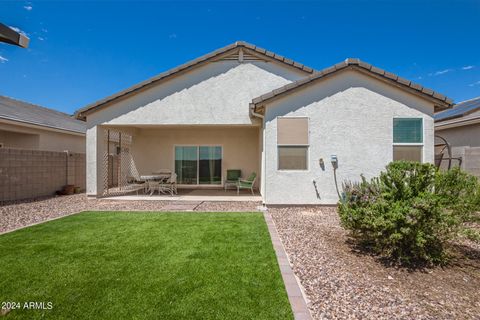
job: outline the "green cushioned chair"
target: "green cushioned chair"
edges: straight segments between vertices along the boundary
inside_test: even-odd
[[[241,188],[242,189],[250,189],[253,196],[254,194],[253,188],[256,178],[257,174],[254,172],[245,180],[239,179],[237,183],[237,194],[239,194]]]
[[[237,169],[230,169],[232,170],[227,170],[227,176],[225,181],[224,182],[224,187],[225,191],[227,190],[228,186],[231,186],[236,187],[239,179],[241,178],[241,170]]]

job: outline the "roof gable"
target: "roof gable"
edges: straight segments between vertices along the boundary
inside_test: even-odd
[[[252,110],[260,113],[264,112],[263,105],[272,100],[289,94],[301,88],[306,85],[311,84],[319,80],[325,79],[343,70],[355,70],[396,86],[402,89],[430,100],[435,103],[435,111],[438,111],[450,108],[453,103],[451,99],[432,90],[391,73],[364,62],[358,59],[349,58],[344,61],[326,69],[316,72],[305,78],[291,83],[256,98],[252,102]]]
[[[85,119],[87,114],[107,105],[116,100],[130,95],[141,90],[156,84],[163,80],[167,80],[174,76],[197,67],[204,65],[205,63],[217,61],[224,59],[227,60],[239,60],[239,62],[256,60],[273,61],[308,74],[312,74],[314,69],[270,51],[242,41],[238,41],[226,46],[169,70],[126,89],[91,104],[76,111],[75,116],[79,119]]]

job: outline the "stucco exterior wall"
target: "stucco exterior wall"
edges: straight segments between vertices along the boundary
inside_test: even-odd
[[[63,151],[68,150],[77,153],[85,153],[85,136],[78,134],[72,134],[60,131],[50,130],[32,126],[19,125],[2,121],[0,124],[0,143],[4,143],[4,147],[51,151]]]
[[[174,149],[175,145],[211,145],[222,146],[223,151],[222,168],[223,179],[226,175],[226,169],[241,169],[243,177],[247,177],[251,172],[255,172],[259,173],[260,167],[259,148],[258,144],[259,134],[259,127],[238,127],[229,128],[225,127],[221,128],[215,127],[186,127],[180,128],[164,128],[138,129],[133,137],[132,146],[132,152],[133,158],[137,171],[141,174],[149,174],[160,169],[169,169],[174,171]]]
[[[260,140],[258,133],[259,119],[249,117],[249,105],[252,99],[290,82],[304,77],[306,73],[271,62],[254,61],[256,62],[219,61],[194,69],[127,98],[121,99],[110,106],[87,115],[87,195],[99,195],[103,187],[101,164],[103,152],[102,126],[138,127],[164,125],[169,126],[176,125],[197,127],[206,126],[218,127],[218,130],[197,131],[190,129],[178,133],[178,143],[170,133],[163,138],[155,135],[166,131],[159,129],[140,129],[133,134],[138,143],[133,143],[136,154],[147,154],[153,157],[138,158],[140,167],[147,172],[158,169],[164,163],[173,167],[173,148],[172,143],[216,144],[220,142],[226,144],[224,168],[232,168],[237,165],[236,159],[243,159],[238,162],[242,170],[259,172],[258,144]],[[159,141],[163,141],[167,147],[162,147]],[[251,126],[251,128],[240,129],[241,126]],[[238,147],[232,148],[238,142],[242,142]],[[239,129],[230,130],[232,126]],[[253,139],[250,144],[249,136]],[[145,138],[142,143],[141,136]]]
[[[436,128],[436,133],[446,139],[451,146],[454,147],[466,146],[473,147],[480,147],[480,123],[475,124],[455,127],[439,130],[439,128]]]
[[[254,98],[306,75],[304,73],[286,68],[270,62],[256,62],[220,61],[210,63],[167,81],[133,96],[119,101],[112,105],[88,115],[87,119],[89,127],[100,124],[121,125],[154,124],[181,125],[252,125],[252,120],[249,115],[249,104]]]
[[[393,117],[423,117],[424,143],[423,162],[434,162],[434,149],[433,104],[380,81],[354,71],[345,71],[329,79],[317,82],[293,94],[267,104],[265,119],[265,150],[263,155],[265,180],[263,196],[266,204],[335,204],[338,200],[330,157],[335,154],[338,158],[337,177],[339,188],[344,180],[358,181],[361,173],[368,178],[375,176],[393,159]],[[305,116],[309,118],[309,134],[308,171],[277,171],[277,116]],[[322,157],[326,168],[320,168],[319,161]],[[317,183],[318,198],[313,181]]]

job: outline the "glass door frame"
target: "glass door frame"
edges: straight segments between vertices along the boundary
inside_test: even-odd
[[[224,150],[224,146],[221,144],[173,144],[173,172],[177,172],[175,167],[176,163],[176,147],[197,147],[197,174],[196,178],[197,182],[196,184],[178,184],[177,183],[178,187],[185,188],[223,188],[224,186],[223,172]],[[221,159],[222,163],[221,174],[221,184],[200,184],[199,177],[199,172],[200,168],[199,164],[200,158],[200,147],[221,147]]]

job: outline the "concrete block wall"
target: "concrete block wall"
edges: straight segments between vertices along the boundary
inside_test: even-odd
[[[461,164],[461,168],[467,172],[479,178],[480,178],[480,147],[459,146],[461,147],[452,147],[452,157],[457,158],[461,158],[462,160]],[[442,161],[441,169],[447,169],[448,165],[448,161]],[[452,167],[458,166],[459,162],[456,160],[452,160]]]
[[[464,170],[480,178],[480,147],[466,147],[465,150],[465,156],[463,166],[464,166]]]
[[[25,199],[51,195],[55,194],[55,191],[60,190],[65,184],[73,184],[80,187],[83,191],[85,188],[85,154],[75,153],[44,151],[20,149],[0,148],[0,201]]]

